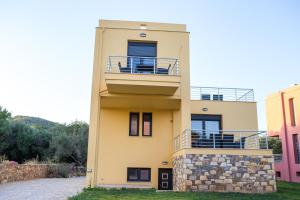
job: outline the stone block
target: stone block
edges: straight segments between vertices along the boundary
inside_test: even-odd
[[[215,166],[219,165],[218,164],[217,162],[210,162],[210,165]]]
[[[273,186],[266,186],[266,190],[265,188],[266,192],[273,192],[274,191]]]
[[[203,162],[199,161],[194,164],[197,166],[202,166],[203,164]]]
[[[251,176],[247,173],[244,173],[242,177],[242,178],[246,179],[250,177]]]
[[[233,190],[233,186],[231,184],[227,184],[225,188],[226,188],[226,192],[232,192]]]
[[[263,168],[263,170],[270,170],[271,169],[270,165],[265,165]]]
[[[192,170],[188,169],[184,169],[184,173],[187,174],[192,174]]]
[[[240,187],[234,187],[234,191],[239,192],[240,192]]]
[[[219,184],[223,184],[224,182],[224,180],[219,179],[215,179],[215,183]]]
[[[269,183],[269,185],[275,185],[276,183],[276,181],[274,180],[270,180]]]
[[[261,182],[261,184],[260,182],[261,186],[267,186],[268,185],[267,182]]]
[[[236,167],[232,167],[234,166],[230,167],[230,171],[237,171],[239,169]]]
[[[186,186],[192,186],[192,184],[193,184],[191,180],[186,180],[185,182]]]
[[[215,191],[216,189],[216,185],[210,185],[209,187],[209,191]]]
[[[198,187],[200,191],[207,191],[208,189],[208,185],[199,185]]]
[[[224,183],[227,184],[231,184],[233,182],[232,179],[224,179]]]

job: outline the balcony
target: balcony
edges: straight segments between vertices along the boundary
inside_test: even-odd
[[[105,79],[108,91],[111,93],[140,94],[172,95],[173,95],[179,87],[180,83],[179,70],[179,64],[178,59],[166,58],[147,57],[129,56],[109,56],[107,63],[107,69],[105,75]]]
[[[253,89],[233,88],[227,88],[207,87],[191,87],[191,99],[194,100],[204,100],[211,101],[209,100],[216,101],[224,101],[243,102],[254,102],[254,93]]]
[[[238,149],[242,150],[244,149],[248,150],[251,149],[253,150],[268,149],[268,139],[266,131],[259,131],[241,130],[237,131],[221,130],[216,131],[200,130],[186,130],[181,134],[174,138],[174,148],[175,152],[184,149],[196,148],[225,149]]]

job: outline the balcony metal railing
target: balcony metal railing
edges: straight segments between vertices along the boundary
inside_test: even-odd
[[[263,131],[259,131],[243,130],[237,131],[221,130],[217,131],[199,130],[192,130],[187,129],[183,133],[179,135],[174,138],[174,147],[176,152],[181,149],[190,148],[207,148],[220,149],[224,148],[229,149],[268,149],[268,141],[267,132]]]
[[[107,64],[107,72],[110,73],[118,73],[141,74],[148,74],[169,75],[179,75],[179,63],[178,59],[168,58],[147,57],[131,56],[109,56]]]
[[[283,161],[283,157],[282,154],[274,154],[274,161],[277,162],[282,162]]]
[[[233,101],[250,102],[254,102],[254,91],[253,89],[233,88],[228,88],[208,87],[193,87],[195,86],[191,87],[191,99],[194,100],[207,100],[228,101]]]

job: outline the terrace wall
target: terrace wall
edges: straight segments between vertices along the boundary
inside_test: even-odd
[[[173,160],[174,168],[173,173],[174,191],[202,191],[231,192],[254,193],[276,192],[276,186],[274,166],[274,159],[272,155],[237,155],[215,154],[184,154],[182,155],[176,155]]]

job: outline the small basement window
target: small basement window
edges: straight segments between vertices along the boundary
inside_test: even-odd
[[[300,177],[300,172],[298,172],[300,171],[296,172],[296,176],[299,177]]]
[[[151,169],[149,168],[127,168],[127,181],[134,182],[150,182],[151,180]]]

